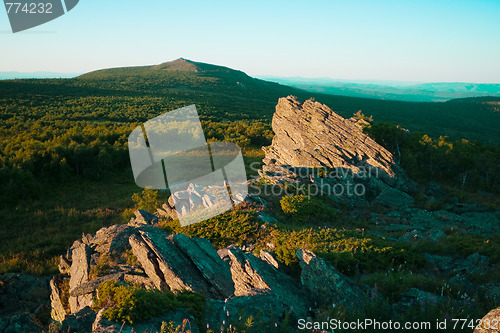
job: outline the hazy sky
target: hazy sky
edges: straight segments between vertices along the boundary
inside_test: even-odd
[[[81,0],[77,7],[63,16],[47,24],[12,35],[5,10],[0,10],[0,38],[1,52],[0,71],[47,71],[81,73],[107,67],[156,64],[182,57],[193,60],[222,65],[242,70],[251,75],[326,77],[341,79],[366,79],[420,81],[500,82],[500,0],[371,0],[279,1],[275,0],[229,1],[172,1]]]

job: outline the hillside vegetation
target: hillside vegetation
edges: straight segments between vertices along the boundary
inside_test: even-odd
[[[499,143],[499,112],[491,112],[490,104],[481,102],[415,103],[381,101],[315,94],[249,77],[245,73],[227,68],[180,59],[173,62],[152,66],[103,70],[86,74],[74,79],[0,81],[0,211],[2,218],[0,233],[0,270],[5,271],[20,270],[38,272],[54,269],[54,258],[68,247],[83,232],[93,232],[103,225],[121,222],[128,209],[135,205],[130,196],[140,190],[133,182],[126,143],[129,134],[138,124],[165,112],[194,103],[199,111],[208,140],[234,141],[243,148],[246,163],[262,161],[261,147],[269,144],[273,135],[270,122],[278,98],[293,93],[300,98],[312,96],[348,118],[359,109],[377,121],[393,121],[415,131],[409,136],[394,125],[374,125],[370,133],[398,157],[411,176],[420,182],[441,180],[461,191],[477,191],[498,192],[499,147],[460,140],[464,137]],[[447,134],[459,140],[441,137]]]

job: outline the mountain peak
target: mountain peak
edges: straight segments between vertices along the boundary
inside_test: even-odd
[[[196,72],[198,71],[198,67],[195,62],[186,59],[181,57],[175,60],[167,62],[154,66],[153,65],[153,69],[158,70],[164,70],[183,71]]]

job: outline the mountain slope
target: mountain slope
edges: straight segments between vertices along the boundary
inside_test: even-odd
[[[206,92],[249,98],[250,97],[261,99],[268,97],[280,96],[288,92],[300,90],[276,83],[253,78],[241,71],[232,69],[226,67],[197,62],[180,58],[173,61],[151,66],[131,67],[106,69],[88,73],[80,76],[76,79],[111,87],[125,89],[150,91],[161,92],[167,90]]]

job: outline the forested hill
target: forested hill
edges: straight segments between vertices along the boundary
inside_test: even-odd
[[[27,104],[44,109],[43,113],[61,119],[67,118],[100,121],[144,121],[166,111],[190,104],[196,104],[203,120],[220,121],[259,120],[269,123],[278,98],[292,94],[303,100],[312,97],[325,104],[344,117],[349,117],[360,109],[366,115],[372,115],[375,121],[389,122],[436,137],[444,135],[454,139],[462,138],[500,145],[500,115],[498,102],[487,99],[455,100],[444,103],[425,103],[379,100],[314,93],[250,77],[243,72],[224,67],[181,59],[158,65],[104,69],[88,73],[73,79],[21,80],[0,81],[0,99],[7,107],[1,110],[0,117],[7,120],[12,116],[26,114],[18,108]],[[30,110],[29,115],[37,117],[36,111]]]
[[[253,78],[241,71],[214,65],[196,62],[181,58],[176,60],[152,66],[128,67],[99,70],[79,76],[76,80],[85,81],[90,85],[95,84],[107,88],[160,93],[168,90],[204,92],[214,94],[219,94],[233,97],[254,98],[261,100],[274,99],[278,96],[292,92],[304,93],[303,91],[276,83]]]

